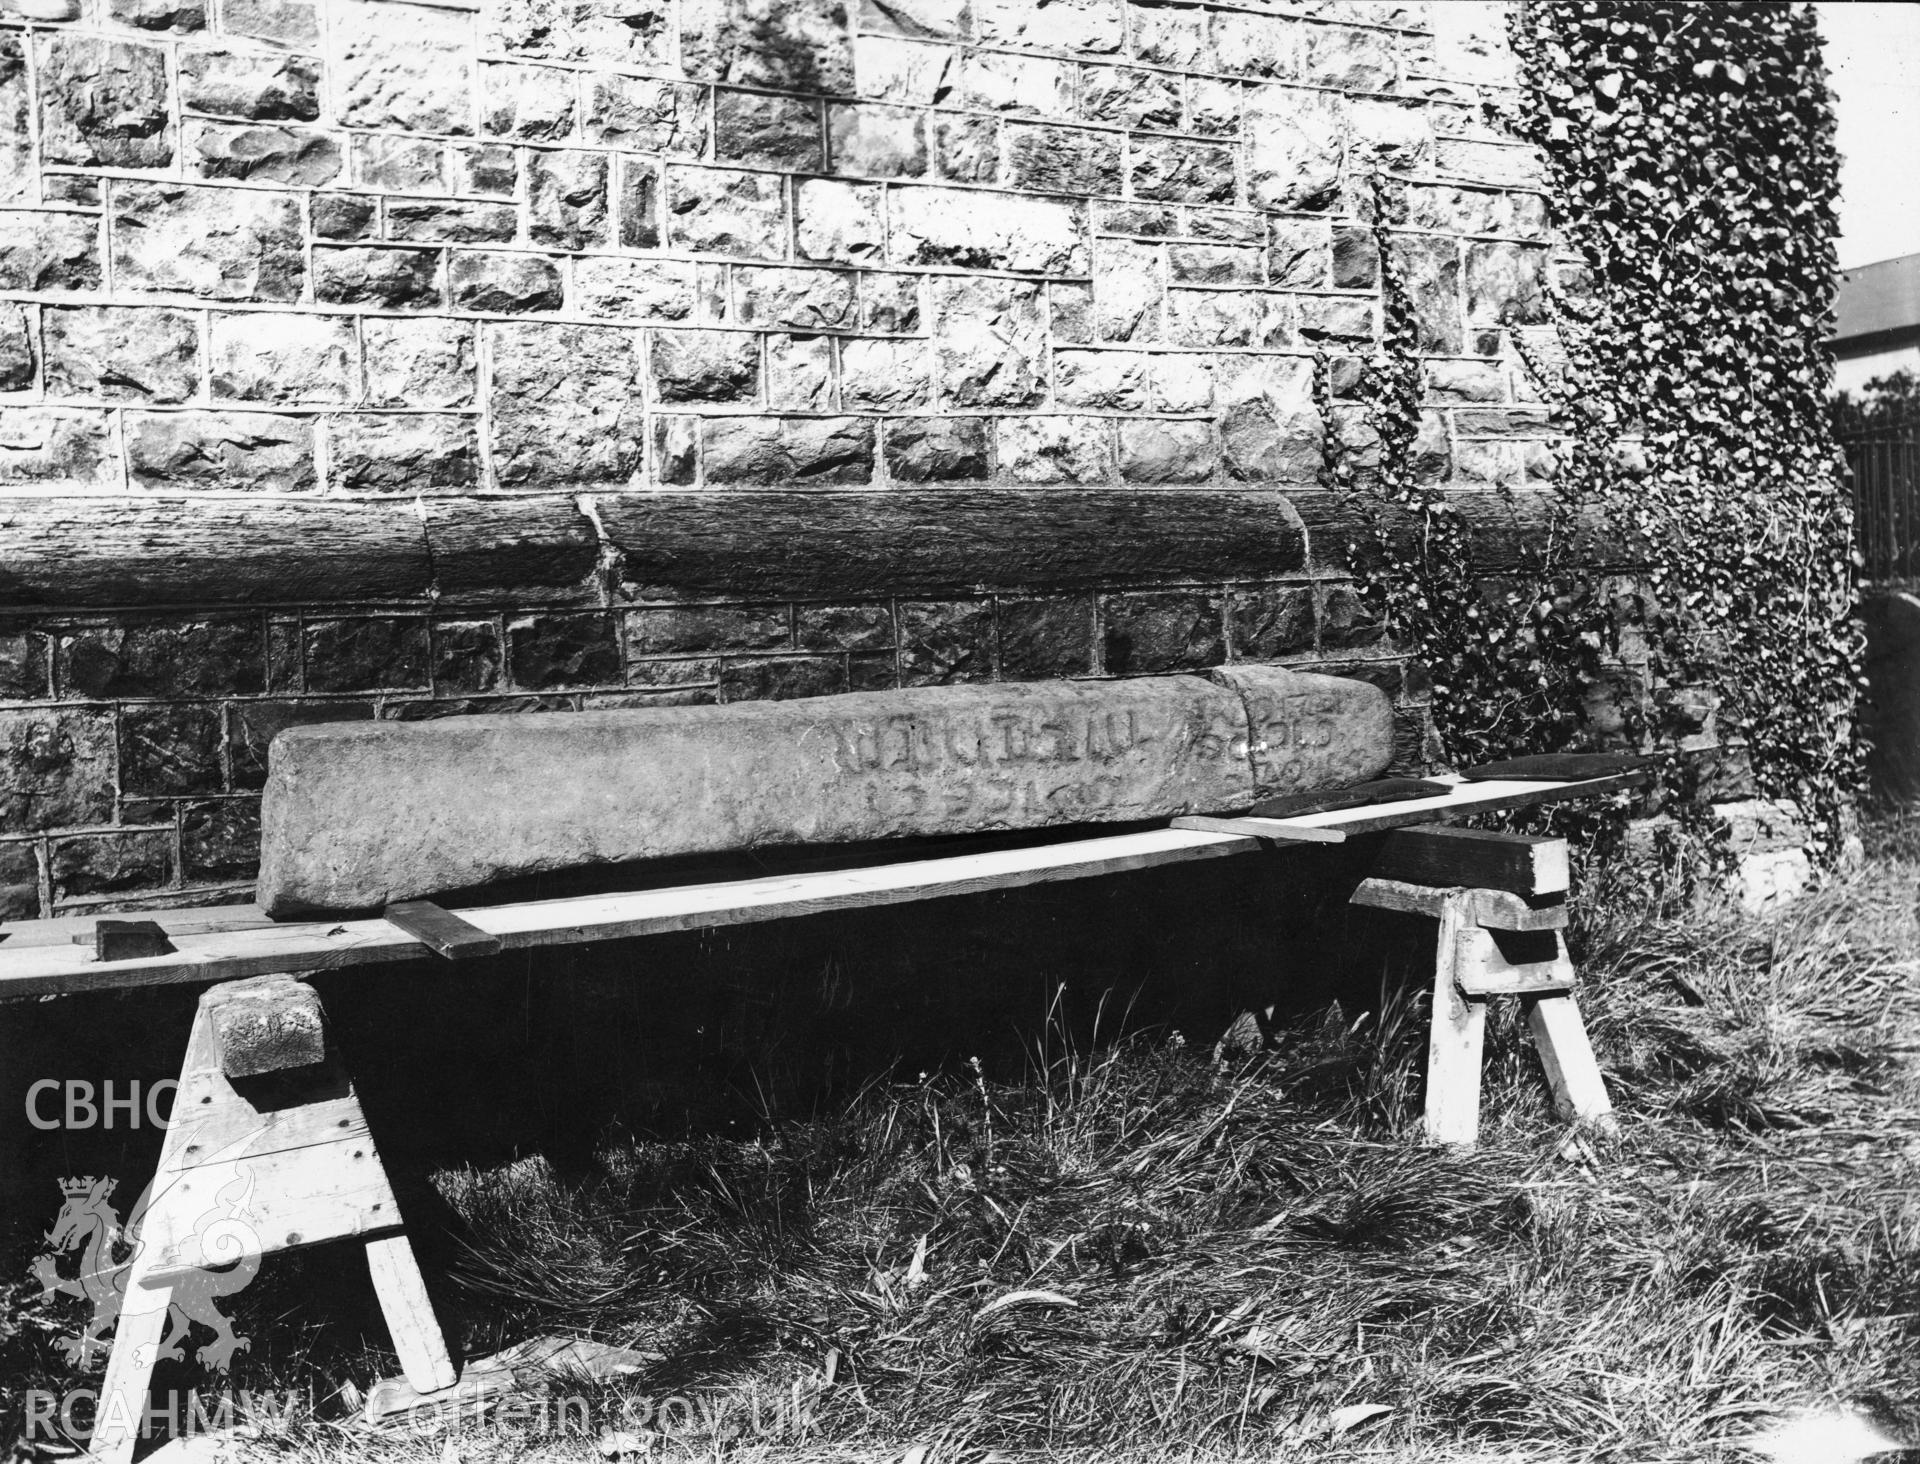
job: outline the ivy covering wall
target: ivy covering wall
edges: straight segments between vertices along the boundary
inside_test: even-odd
[[[1837,167],[1831,106],[1811,6],[1596,3],[1531,0],[1514,8],[1509,32],[1524,79],[1513,126],[1546,156],[1557,232],[1576,252],[1547,283],[1558,349],[1529,351],[1528,364],[1560,427],[1553,524],[1520,574],[1491,579],[1478,569],[1473,532],[1411,468],[1417,396],[1401,371],[1413,327],[1404,292],[1387,283],[1387,360],[1375,373],[1369,404],[1385,446],[1372,496],[1373,587],[1395,629],[1433,671],[1435,729],[1456,761],[1554,747],[1626,742],[1669,752],[1666,783],[1676,811],[1698,806],[1703,786],[1728,797],[1747,776],[1760,796],[1796,802],[1812,822],[1814,851],[1832,858],[1842,846],[1860,770],[1852,723],[1861,645],[1851,616],[1850,511],[1826,408],[1832,368],[1824,347],[1834,286]],[[1583,571],[1579,544],[1596,536],[1641,568],[1626,579]]]

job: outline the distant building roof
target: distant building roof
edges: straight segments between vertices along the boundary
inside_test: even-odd
[[[1832,341],[1838,354],[1845,356],[1883,349],[1920,333],[1920,254],[1913,254],[1841,271],[1835,307],[1837,322]]]

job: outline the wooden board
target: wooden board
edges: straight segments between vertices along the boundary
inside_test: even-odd
[[[1178,829],[1251,836],[1280,842],[1303,843],[1344,843],[1347,836],[1338,830],[1304,827],[1279,820],[1249,816],[1228,818],[1205,816],[1182,816],[1171,820],[1171,827]]]
[[[1267,850],[1272,847],[1258,837],[1169,828],[1037,846],[865,867],[466,909],[461,918],[500,940],[504,950],[634,937],[1013,888]],[[225,980],[272,973],[318,971],[409,960],[431,954],[425,944],[378,917],[252,926],[242,915],[242,928],[194,933],[179,929],[171,955],[97,964],[86,947],[0,943],[0,999],[161,984]],[[1315,814],[1283,822],[1351,833],[1422,823],[1442,815],[1557,801],[1616,791],[1632,781],[1602,779],[1579,784],[1458,784],[1444,797]],[[37,922],[0,927],[10,937]]]
[[[403,931],[417,938],[436,953],[449,960],[472,959],[497,954],[502,947],[499,939],[456,914],[428,900],[411,900],[394,903],[386,908],[383,918]]]
[[[1550,931],[1566,928],[1570,915],[1565,903],[1534,909],[1519,897],[1501,890],[1469,889],[1465,891],[1469,918],[1475,925],[1487,929],[1509,931]],[[1356,888],[1350,903],[1438,918],[1450,889],[1369,877]]]
[[[1497,889],[1527,898],[1564,893],[1571,887],[1568,848],[1564,839],[1435,826],[1408,828],[1389,833],[1374,863],[1373,873],[1381,878],[1431,886]]]

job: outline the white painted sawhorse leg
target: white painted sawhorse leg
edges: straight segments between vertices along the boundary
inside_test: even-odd
[[[353,1085],[328,1037],[318,995],[288,975],[216,985],[200,999],[155,1180],[127,1221],[136,1248],[128,1269],[92,1440],[92,1456],[108,1464],[128,1464],[144,1421],[152,1372],[160,1357],[180,1357],[193,1322],[214,1329],[215,1341],[200,1348],[201,1362],[223,1369],[248,1340],[235,1335],[217,1300],[246,1286],[268,1253],[348,1237],[365,1241],[372,1280],[409,1384],[424,1393],[450,1387],[456,1375]]]
[[[1352,903],[1429,916],[1438,922],[1424,1127],[1430,1142],[1472,1146],[1478,1135],[1486,1002],[1498,996],[1521,998],[1560,1118],[1612,1128],[1612,1107],[1573,993],[1575,974],[1565,946],[1565,842],[1451,829],[1416,829],[1392,836],[1378,868],[1409,877],[1375,877],[1361,882]],[[1523,885],[1525,891],[1429,883],[1455,861],[1470,870]]]

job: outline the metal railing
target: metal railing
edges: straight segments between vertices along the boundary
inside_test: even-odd
[[[1920,409],[1908,408],[1903,414],[1842,412],[1837,414],[1836,431],[1849,465],[1853,497],[1855,542],[1862,559],[1860,578],[1863,586],[1903,589],[1920,588]]]

